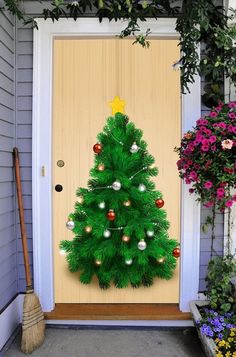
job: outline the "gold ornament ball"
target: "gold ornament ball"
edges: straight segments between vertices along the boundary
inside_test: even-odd
[[[86,234],[87,233],[91,233],[92,229],[92,227],[90,226],[86,226],[85,229]]]
[[[124,235],[122,237],[122,241],[126,243],[128,243],[130,240],[130,236]]]
[[[131,205],[131,201],[129,200],[125,201],[123,203],[124,206],[129,207]]]
[[[101,266],[102,265],[102,261],[97,259],[95,261],[95,265],[97,266]]]
[[[160,265],[161,264],[165,262],[165,257],[160,257],[162,258],[158,258],[157,261]]]
[[[100,163],[97,168],[99,172],[100,171],[104,171],[105,169],[105,165],[102,163]]]
[[[83,204],[84,200],[84,197],[81,195],[77,197],[79,198],[77,199],[78,203]]]

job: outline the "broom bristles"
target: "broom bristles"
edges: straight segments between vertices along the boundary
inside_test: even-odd
[[[44,315],[37,295],[33,293],[33,290],[31,290],[26,293],[24,300],[23,309],[22,333],[21,350],[27,354],[31,353],[43,343],[45,336],[45,328]]]

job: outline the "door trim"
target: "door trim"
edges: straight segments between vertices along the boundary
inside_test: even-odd
[[[44,311],[51,311],[55,308],[54,297],[53,256],[52,233],[52,164],[51,160],[52,150],[52,78],[53,40],[57,37],[113,37],[119,34],[126,24],[124,21],[112,22],[104,19],[101,24],[97,18],[83,18],[75,22],[73,19],[61,19],[53,24],[50,20],[37,19],[39,29],[34,31],[33,81],[33,95],[32,162],[32,185],[33,237],[34,279],[34,288],[39,296]],[[181,253],[180,266],[180,298],[179,305],[181,311],[185,312],[189,311],[189,302],[196,299],[198,294],[200,243],[200,205],[195,202],[194,197],[190,196],[186,185],[182,183],[181,206]],[[200,77],[196,75],[195,82],[191,87],[191,93],[182,95],[182,134],[193,127],[196,119],[200,117],[201,113],[200,88]],[[175,30],[176,19],[164,18],[157,20],[151,19],[139,25],[144,33],[148,27],[152,29],[151,37],[162,38],[179,38],[179,34]]]

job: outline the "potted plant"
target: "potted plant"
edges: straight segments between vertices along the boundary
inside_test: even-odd
[[[230,279],[236,274],[236,263],[235,259],[232,255],[228,255],[225,257],[215,257],[209,262],[208,269],[208,273],[206,278],[207,284],[206,296],[209,299],[205,301],[194,301],[190,303],[190,306],[194,321],[197,328],[207,356],[217,356],[216,352],[218,351],[220,356],[225,356],[221,351],[221,347],[224,348],[227,340],[227,350],[230,350],[231,347],[234,352],[236,357],[236,350],[233,350],[235,337],[231,342],[236,326],[236,315],[235,288]],[[228,354],[227,356],[232,356],[232,354]]]
[[[236,316],[235,289],[233,282],[236,275],[236,260],[231,254],[230,215],[232,206],[236,201],[236,195],[232,192],[236,185],[236,102],[231,102],[227,104],[219,103],[217,107],[213,108],[210,113],[197,120],[196,125],[192,130],[185,133],[181,141],[181,146],[175,149],[179,156],[177,164],[180,176],[187,184],[191,184],[189,192],[197,195],[197,200],[207,207],[212,209],[212,216],[207,218],[206,225],[211,225],[211,258],[208,267],[206,296],[208,300],[191,302],[190,306],[194,320],[206,353],[208,357],[236,356],[235,341]],[[213,257],[213,245],[215,237],[215,220],[217,210],[223,212],[227,210],[228,224],[228,233],[226,251],[226,255]]]

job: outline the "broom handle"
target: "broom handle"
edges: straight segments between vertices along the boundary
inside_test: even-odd
[[[24,262],[26,279],[26,286],[27,290],[32,289],[32,283],[30,271],[30,267],[28,250],[27,243],[27,237],[25,223],[24,216],[24,212],[22,196],[22,192],[21,181],[20,172],[19,157],[18,150],[19,149],[15,148],[13,149],[13,153],[15,172],[16,183],[17,193],[18,203],[20,222],[21,235],[23,251]]]

